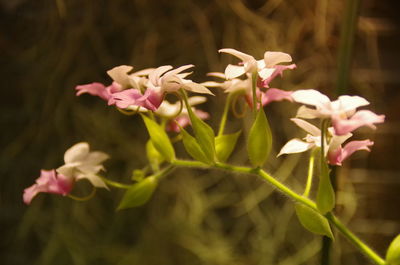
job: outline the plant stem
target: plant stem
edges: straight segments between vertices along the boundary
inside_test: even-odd
[[[311,153],[310,155],[308,171],[306,186],[303,195],[304,197],[308,197],[311,189],[313,176],[314,168],[315,157],[318,150],[316,147]]]
[[[120,183],[120,182],[113,181],[101,176],[99,176],[105,183],[113,187],[123,189],[128,189],[132,187],[132,185]]]
[[[227,97],[226,103],[225,104],[223,113],[221,119],[219,129],[217,136],[223,135],[223,134],[225,127],[229,110],[231,104],[232,98],[234,93],[229,93]]]
[[[274,178],[262,169],[258,168],[253,168],[238,166],[236,166],[218,162],[214,165],[208,165],[201,162],[196,161],[180,160],[175,160],[170,163],[174,166],[181,167],[198,168],[207,169],[211,168],[222,169],[231,172],[238,173],[251,174],[259,176],[266,180],[270,184],[275,187],[281,192],[289,197],[295,201],[304,204],[318,212],[315,202],[297,193],[288,187],[284,184]],[[351,242],[364,254],[376,264],[379,265],[384,265],[385,261],[375,252],[344,226],[337,217],[335,217],[332,213],[328,213],[326,216],[330,223],[334,226]]]
[[[258,76],[257,72],[256,72],[252,74],[252,96],[254,118],[255,116],[256,118],[258,105],[257,102],[256,88],[257,84],[257,76]]]

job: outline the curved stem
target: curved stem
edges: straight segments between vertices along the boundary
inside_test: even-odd
[[[226,103],[225,104],[223,113],[221,119],[219,129],[217,136],[223,135],[223,134],[225,127],[229,110],[231,103],[233,95],[233,93],[229,93],[227,97]]]
[[[180,160],[174,160],[171,164],[178,167],[201,168],[206,169],[211,168],[222,169],[231,172],[249,174],[251,174],[259,176],[275,187],[281,192],[289,197],[295,201],[303,204],[308,206],[316,211],[318,211],[317,207],[314,201],[310,200],[310,199],[298,194],[284,184],[274,178],[262,169],[258,168],[253,168],[238,166],[231,165],[217,162],[215,165],[208,165],[201,162],[196,161]],[[364,243],[354,234],[343,225],[338,218],[333,215],[332,213],[328,213],[326,216],[330,223],[334,226],[351,242],[364,254],[376,264],[379,265],[384,265],[385,262],[380,256]]]
[[[313,177],[314,167],[314,165],[316,153],[318,153],[318,149],[315,148],[311,153],[310,155],[308,171],[307,178],[306,186],[304,191],[303,196],[308,197],[311,189]]]
[[[124,189],[128,189],[132,187],[132,185],[120,183],[120,182],[113,181],[101,176],[99,176],[104,182],[110,186],[117,188]]]
[[[90,194],[86,196],[82,197],[74,196],[76,195],[68,194],[67,196],[72,199],[78,201],[86,201],[92,198],[96,193],[96,189],[94,186]]]

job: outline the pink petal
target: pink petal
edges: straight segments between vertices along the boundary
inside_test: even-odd
[[[293,101],[291,96],[292,92],[290,91],[286,91],[274,88],[271,88],[266,91],[266,92],[262,94],[262,98],[261,101],[263,106],[264,106],[274,101],[280,101],[284,100]]]
[[[336,136],[337,135],[343,135],[353,131],[358,128],[363,126],[367,126],[373,129],[376,129],[375,123],[384,123],[385,115],[378,115],[368,110],[362,110],[357,112],[349,119],[344,119],[338,116],[332,117],[332,121]]]
[[[342,165],[342,162],[355,152],[359,150],[363,150],[370,151],[369,146],[371,146],[375,143],[369,140],[364,140],[362,141],[352,141],[346,144],[343,148],[341,147],[337,148],[336,150],[330,151],[329,150],[328,157],[329,163],[332,165]]]
[[[63,195],[64,196],[68,194],[72,189],[74,182],[73,180],[62,175],[56,173],[55,170],[46,171],[48,170],[41,170],[41,175],[36,181],[36,183],[29,187],[24,190],[23,199],[24,203],[29,204],[32,200],[38,193],[43,192]]]
[[[294,64],[290,64],[292,65],[277,65],[273,67],[275,69],[273,73],[267,78],[263,79],[260,84],[260,86],[265,88],[269,88],[269,86],[270,82],[278,76],[278,75],[282,77],[283,75],[283,71],[288,70],[288,69],[292,70],[296,68],[296,65]]]
[[[100,83],[96,82],[94,82],[94,83],[82,85],[79,85],[75,88],[77,91],[76,95],[79,96],[82,94],[87,93],[96,96],[98,96],[105,100],[108,100],[107,97],[105,89],[106,89],[104,85]]]

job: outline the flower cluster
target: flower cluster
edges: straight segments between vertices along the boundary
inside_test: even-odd
[[[64,159],[65,164],[56,169],[48,170],[41,170],[41,175],[36,181],[36,183],[24,190],[23,199],[26,204],[30,204],[32,200],[40,192],[59,194],[64,196],[70,193],[76,181],[83,179],[87,179],[95,188],[108,188],[104,182],[97,174],[104,169],[102,162],[103,162],[110,157],[106,154],[99,151],[90,152],[88,143],[84,142],[76,144],[70,148],[65,152]]]

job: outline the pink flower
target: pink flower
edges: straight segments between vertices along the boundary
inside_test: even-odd
[[[296,64],[292,64],[288,65],[276,65],[272,67],[275,69],[271,75],[267,78],[263,80],[261,79],[259,79],[258,86],[260,87],[269,88],[269,85],[272,80],[276,78],[278,75],[282,77],[283,75],[283,71],[288,69],[292,70],[296,68]]]
[[[109,105],[115,104],[119,108],[124,109],[129,108],[134,109],[138,107],[142,107],[154,111],[160,106],[163,100],[164,96],[163,94],[158,93],[153,90],[149,89],[146,90],[145,94],[141,94],[139,90],[135,89],[127,89],[120,92],[114,93],[109,101]]]
[[[112,98],[112,94],[113,94],[122,90],[122,86],[115,82],[113,82],[110,86],[106,87],[103,84],[96,82],[93,83],[84,85],[80,85],[75,88],[77,91],[76,95],[79,96],[82,94],[87,93],[95,96],[99,96],[101,98],[106,101],[108,101]]]
[[[359,150],[363,150],[370,151],[368,147],[373,145],[373,142],[369,140],[358,141],[354,141],[348,142],[344,147],[340,146],[348,139],[353,135],[349,133],[340,136],[335,134],[333,128],[328,128],[329,134],[329,142],[325,142],[325,156],[327,156],[329,164],[334,165],[342,165],[342,162],[355,152]],[[321,131],[315,126],[301,119],[292,118],[292,121],[298,126],[304,130],[308,133],[302,140],[296,138],[291,140],[283,146],[279,154],[278,155],[304,152],[310,149],[317,147],[321,147]]]
[[[291,96],[295,102],[301,103],[315,107],[315,110],[304,106],[300,107],[297,113],[297,117],[308,119],[320,118],[325,119],[331,119],[336,135],[343,135],[363,126],[368,126],[375,129],[375,123],[380,123],[384,122],[385,115],[377,115],[371,111],[363,110],[356,112],[357,107],[365,106],[369,104],[369,102],[363,98],[358,96],[347,96],[349,95],[340,96],[337,100],[332,101],[326,96],[315,90],[310,89],[308,90],[302,90],[294,91]]]
[[[38,193],[43,192],[48,193],[59,194],[64,196],[68,194],[72,189],[74,182],[74,178],[69,178],[61,174],[57,174],[55,170],[41,170],[41,175],[36,181],[36,183],[29,187],[24,190],[23,199],[24,203],[30,204],[32,200]]]

